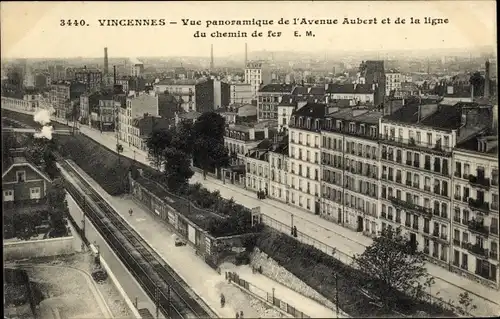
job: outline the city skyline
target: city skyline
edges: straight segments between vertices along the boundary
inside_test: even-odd
[[[73,58],[80,57],[97,58],[102,57],[104,47],[108,47],[110,59],[120,56],[161,57],[183,56],[196,57],[209,57],[212,43],[215,58],[244,54],[244,44],[248,43],[249,51],[300,51],[306,53],[340,53],[344,51],[402,51],[451,50],[475,51],[479,47],[494,47],[496,40],[496,11],[494,1],[462,1],[456,2],[378,2],[374,3],[358,2],[353,3],[337,2],[307,3],[307,11],[304,3],[277,3],[263,2],[243,3],[213,2],[201,3],[195,2],[145,3],[95,3],[83,2],[61,3],[3,3],[1,12],[2,18],[2,58]],[[213,38],[195,39],[191,36],[197,30],[212,32],[222,32],[235,31],[227,26],[221,27],[189,26],[182,26],[181,19],[201,20],[236,19],[249,19],[253,18],[278,20],[282,17],[286,19],[335,19],[354,18],[358,16],[367,18],[378,17],[378,25],[354,25],[288,26],[278,25],[257,27],[253,26],[242,26],[237,28],[248,33],[248,38]],[[98,19],[165,19],[168,24],[163,27],[97,27]],[[427,25],[381,25],[380,20],[386,17],[394,18],[399,16],[408,20],[410,15],[416,17],[446,18],[450,20],[450,24],[433,26]],[[86,27],[75,26],[59,27],[60,18],[84,20],[92,26]],[[311,30],[316,37],[294,37],[294,31],[304,32]],[[266,37],[268,29],[283,33],[279,38]],[[265,34],[263,38],[253,38],[249,35],[257,28]],[[168,45],[173,36],[175,45]],[[169,21],[178,21],[176,25],[170,25]],[[307,12],[306,16],[296,12]],[[191,12],[193,7],[197,8],[196,12]],[[325,16],[324,12],[334,12]],[[366,6],[371,7],[367,14]],[[157,12],[169,12],[164,15]]]

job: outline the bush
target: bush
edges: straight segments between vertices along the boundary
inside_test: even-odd
[[[243,251],[245,252],[238,253],[235,257],[235,265],[248,265],[250,262],[250,255],[248,251]]]

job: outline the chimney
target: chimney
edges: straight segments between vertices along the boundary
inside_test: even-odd
[[[490,64],[489,60],[486,60],[485,65],[485,73],[484,94],[484,98],[488,99],[489,98],[490,82]]]
[[[249,140],[251,141],[255,140],[255,128],[250,128],[249,131]]]
[[[113,66],[113,73],[114,71],[113,79],[115,86],[116,84],[116,79],[117,81],[116,76],[117,76],[116,71],[116,66]]]
[[[108,75],[108,49],[106,46],[104,49],[104,75]]]
[[[247,43],[245,43],[245,62],[244,60],[245,64],[245,69],[248,61],[248,54],[247,47]]]
[[[269,129],[270,128],[266,127],[264,129],[264,137],[265,139],[269,138]]]
[[[213,49],[213,44],[211,44],[211,59],[210,66],[210,70],[213,70],[214,66],[214,62]]]
[[[454,89],[453,86],[447,86],[447,94],[452,95],[454,93]]]

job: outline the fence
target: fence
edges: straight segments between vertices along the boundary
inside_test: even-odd
[[[233,272],[226,272],[225,277],[229,280],[244,288],[253,294],[263,299],[277,307],[283,311],[291,315],[295,318],[310,318],[309,316],[298,310],[296,308],[280,299],[276,296],[274,292],[270,293],[263,290],[253,285],[247,281],[239,277],[237,273]]]
[[[298,230],[296,239],[300,242],[314,247],[339,261],[356,269],[360,268],[354,261],[353,257],[345,253],[338,250],[334,247],[330,246],[299,231]],[[461,308],[458,306],[432,295],[425,291],[423,291],[423,296],[421,299],[430,303],[450,310],[459,314]],[[291,227],[271,217],[261,214],[261,221],[266,225],[274,229],[287,234],[291,234]]]

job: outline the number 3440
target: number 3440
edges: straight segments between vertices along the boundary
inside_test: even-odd
[[[67,19],[69,20],[60,20],[60,26],[88,26],[88,25],[85,20],[81,19],[82,20],[73,20]]]

